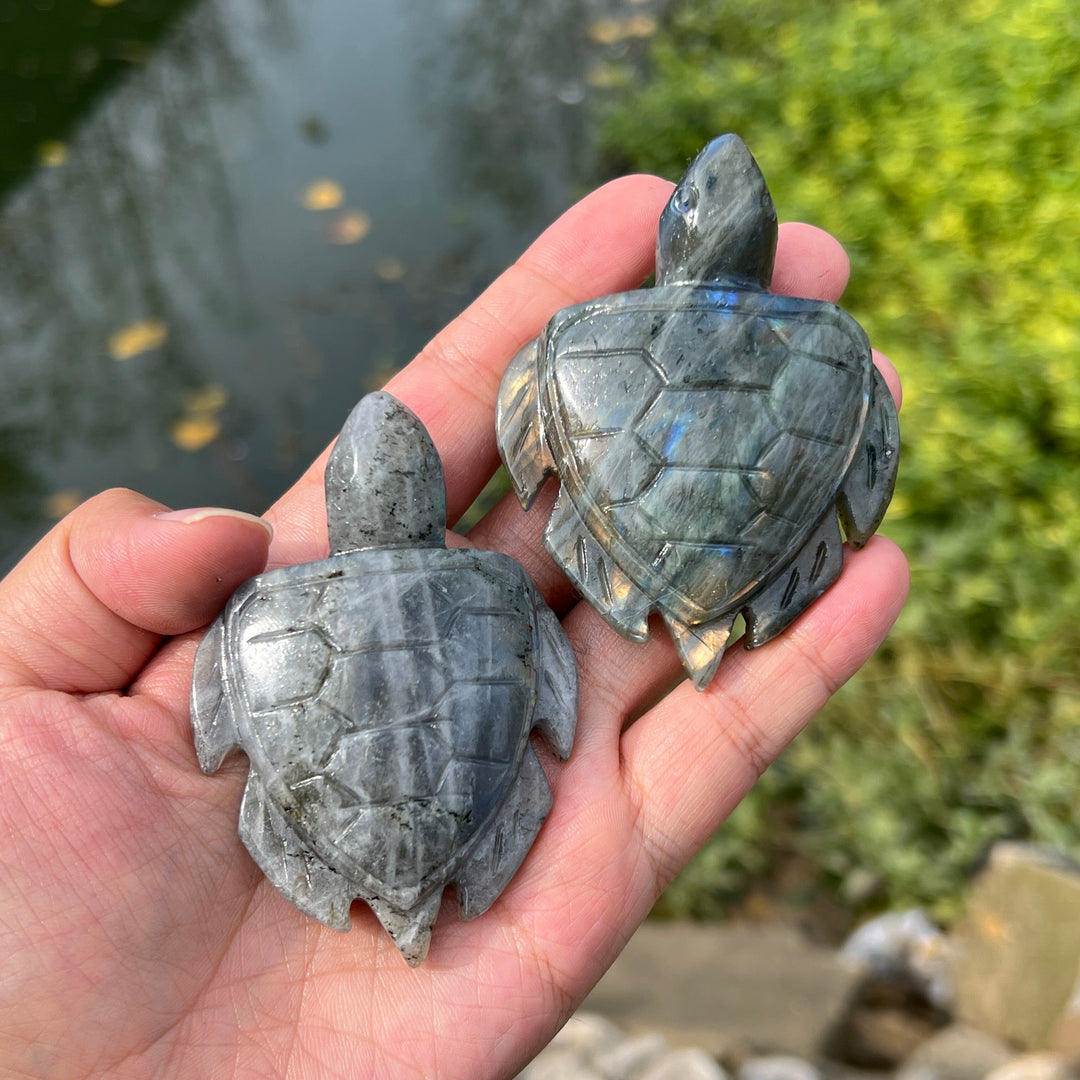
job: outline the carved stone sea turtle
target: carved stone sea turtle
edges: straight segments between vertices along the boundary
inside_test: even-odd
[[[560,625],[517,563],[501,553],[445,548],[445,492],[439,456],[419,420],[387,393],[366,396],[351,413],[326,467],[329,558],[265,572],[239,587],[198,648],[193,681],[192,720],[199,764],[209,774],[234,747],[247,752],[250,768],[240,812],[240,837],[270,881],[300,910],[338,930],[350,929],[350,902],[357,896],[370,906],[411,966],[424,960],[445,885],[455,884],[460,915],[466,920],[485,912],[517,871],[551,806],[551,792],[528,736],[537,725],[560,758],[569,755],[574,734],[577,686],[575,659]]]
[[[562,487],[544,534],[546,547],[586,599],[626,638],[645,641],[650,610],[660,611],[697,689],[708,686],[740,612],[747,622],[747,647],[759,646],[780,632],[839,576],[842,563],[841,521],[850,544],[861,547],[877,528],[891,496],[900,448],[896,411],[889,390],[874,366],[867,337],[858,324],[835,304],[768,293],[777,238],[776,213],[764,179],[744,143],[734,134],[711,141],[683,175],[659,221],[655,286],[563,309],[510,363],[500,387],[497,422],[499,449],[523,506],[528,508],[548,474],[558,474]]]

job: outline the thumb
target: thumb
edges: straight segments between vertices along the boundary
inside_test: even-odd
[[[236,511],[214,508],[174,511],[132,491],[114,488],[88,500],[55,526],[0,584],[0,685],[24,684],[72,692],[96,692],[126,688],[158,648],[163,636],[188,632],[211,621],[238,585],[264,568],[272,531],[267,521]]]

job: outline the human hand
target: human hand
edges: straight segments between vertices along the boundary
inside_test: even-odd
[[[322,456],[268,513],[275,538],[257,520],[220,511],[155,517],[166,509],[129,491],[111,491],[92,499],[59,524],[0,585],[0,1072],[14,1076],[475,1078],[513,1075],[551,1036],[613,960],[667,883],[718,826],[773,758],[877,647],[900,609],[908,582],[902,554],[884,537],[849,555],[841,579],[780,637],[753,652],[731,649],[706,693],[693,690],[662,627],[643,645],[624,641],[574,595],[539,540],[555,495],[550,482],[528,515],[508,496],[470,532],[468,542],[517,557],[562,620],[578,659],[581,686],[576,746],[566,764],[541,756],[553,788],[554,808],[520,871],[487,914],[464,924],[445,903],[425,966],[410,970],[366,906],[354,905],[352,932],[343,935],[301,916],[265,881],[236,837],[238,806],[248,764],[241,754],[212,778],[200,774],[192,745],[188,709],[192,662],[201,631],[240,582],[264,568],[320,558],[327,552]],[[493,419],[498,381],[508,360],[560,307],[636,286],[651,270],[657,218],[672,186],[640,175],[610,183],[573,208],[386,388],[420,416],[444,459],[451,522],[468,507],[497,466]],[[847,260],[834,240],[807,226],[781,226],[774,289],[834,301],[847,281]],[[878,357],[897,396],[895,372]]]

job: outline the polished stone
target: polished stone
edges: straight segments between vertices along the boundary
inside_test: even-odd
[[[892,492],[899,452],[897,413],[887,387],[873,365],[867,334],[836,304],[769,293],[777,235],[776,215],[764,179],[742,140],[730,134],[710,142],[682,177],[659,221],[655,287],[611,296],[560,311],[510,363],[500,387],[497,422],[499,448],[522,505],[528,508],[548,475],[558,475],[561,492],[544,534],[546,547],[580,592],[624,637],[645,641],[650,610],[661,612],[694,685],[704,690],[714,675],[738,614],[746,619],[748,647],[759,646],[782,631],[838,578],[842,565],[842,527],[850,544],[862,546],[879,525]]]
[[[454,883],[462,919],[487,911],[523,861],[551,805],[551,791],[528,737],[535,725],[562,758],[569,754],[574,734],[577,687],[575,659],[560,625],[517,562],[500,553],[446,548],[444,474],[434,446],[417,418],[387,393],[365,397],[350,415],[326,468],[329,558],[265,572],[241,586],[199,646],[193,675],[192,720],[200,766],[209,774],[235,747],[245,750],[251,766],[240,812],[240,836],[270,881],[300,910],[336,929],[349,930],[352,899],[369,904],[411,966],[424,960],[445,885]]]

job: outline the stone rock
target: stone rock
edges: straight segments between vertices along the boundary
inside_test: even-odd
[[[822,1073],[816,1067],[800,1058],[784,1055],[770,1055],[749,1060],[739,1070],[737,1080],[822,1080]]]
[[[966,1025],[956,1024],[942,1030],[918,1047],[896,1073],[896,1080],[984,1080],[989,1073],[1012,1060],[1014,1054],[1002,1041]]]
[[[609,1080],[638,1080],[656,1062],[663,1058],[669,1049],[666,1039],[658,1033],[651,1033],[632,1038],[625,1038],[617,1044],[593,1055],[591,1059],[592,1067]]]
[[[669,1052],[656,1062],[641,1076],[640,1080],[729,1080],[728,1074],[710,1055],[701,1049],[688,1048]]]
[[[879,978],[912,986],[937,1008],[947,1012],[953,1005],[952,972],[946,935],[932,923],[920,908],[900,912],[890,912],[872,919],[858,927],[845,942],[841,950],[844,955],[861,964]]]
[[[1036,1052],[1019,1055],[990,1073],[984,1080],[1068,1080],[1075,1076],[1065,1059],[1061,1055],[1050,1052]]]
[[[1072,994],[1080,961],[1080,866],[1063,855],[1031,845],[1003,843],[994,846],[988,865],[974,883],[964,918],[951,935],[956,985],[957,1015],[961,1020],[1023,1047],[1036,1048],[1048,1046],[1051,1032]]]
[[[660,1031],[673,1046],[696,1046],[719,1059],[725,1059],[732,1048],[752,1047],[758,1052],[785,1053],[811,1060],[821,1052],[828,1034],[843,1017],[861,978],[859,971],[829,950],[810,944],[796,930],[785,926],[717,925],[648,922],[641,927],[584,1004],[586,1010],[601,1014],[629,1031]]]
[[[549,1047],[518,1075],[517,1080],[607,1080],[602,1074],[596,1071],[582,1059],[581,1055],[565,1049]]]
[[[907,1059],[911,1052],[947,1023],[949,1016],[927,1002],[922,992],[906,979],[896,980],[870,975],[860,987],[847,1013],[831,1034],[824,1050],[828,1057],[848,1065],[879,1069],[895,1067]]]
[[[623,1043],[626,1037],[623,1031],[612,1022],[601,1016],[583,1011],[573,1015],[554,1037],[549,1044],[549,1050],[565,1050],[589,1059]]]

